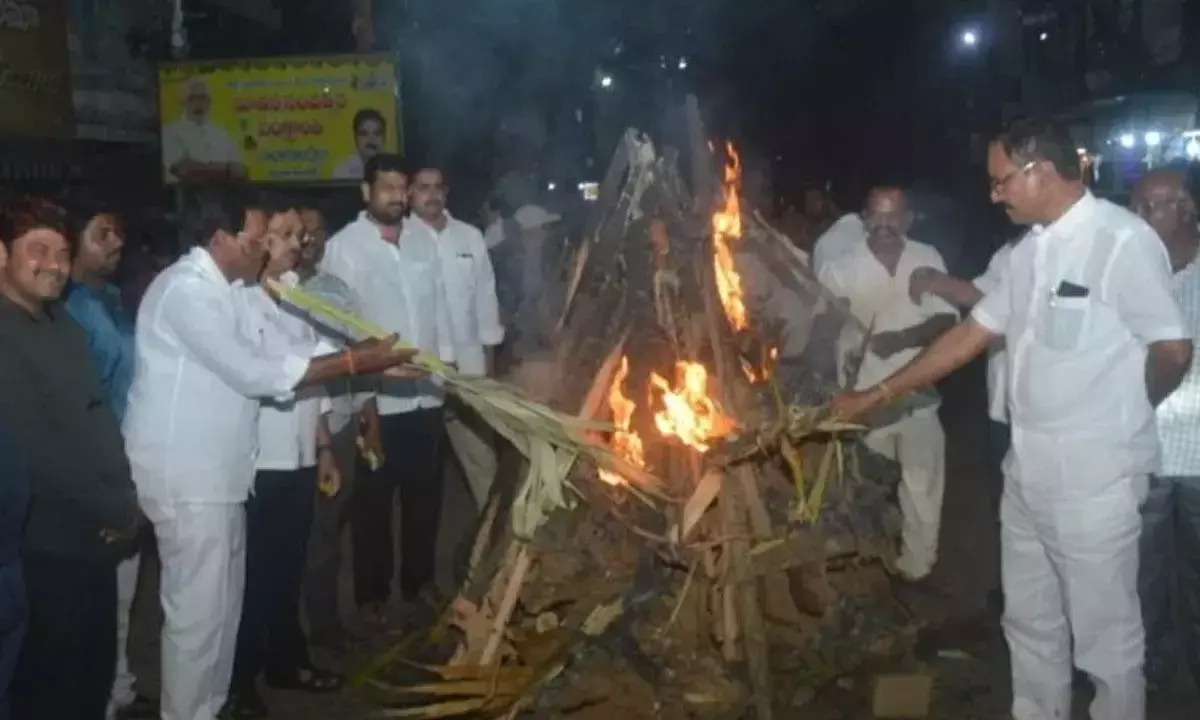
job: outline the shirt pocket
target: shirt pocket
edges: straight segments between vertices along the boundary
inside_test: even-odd
[[[1041,324],[1043,331],[1043,341],[1049,349],[1060,352],[1070,352],[1079,349],[1091,318],[1093,309],[1090,297],[1065,297],[1054,295],[1049,299],[1045,321]]]
[[[462,293],[468,298],[472,298],[476,288],[475,259],[473,255],[467,254],[458,254],[453,259],[451,266],[452,279],[447,288],[448,293]]]

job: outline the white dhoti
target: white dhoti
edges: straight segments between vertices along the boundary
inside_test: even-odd
[[[478,508],[482,511],[486,503],[498,470],[498,462],[494,445],[495,435],[490,426],[472,410],[459,403],[454,403],[451,411],[446,414],[447,437],[462,469]]]
[[[1036,456],[1047,463],[1030,478],[1028,454],[1021,462],[1007,462],[1005,492],[1001,510],[1002,530],[1002,580],[1005,597],[1004,633],[1011,653],[1014,720],[1051,720],[1071,718],[1073,643],[1074,665],[1090,676],[1097,689],[1089,714],[1093,720],[1145,720],[1143,674],[1144,636],[1137,590],[1138,553],[1141,524],[1139,509],[1147,488],[1147,477],[1137,476],[1107,479],[1083,473],[1076,463]]]
[[[243,597],[245,566],[245,513],[243,504],[160,503],[142,497],[142,509],[154,525],[162,567],[160,595],[163,612],[161,720],[215,720],[228,695]]]
[[[121,561],[117,567],[117,653],[116,672],[110,701],[109,716],[114,716],[117,710],[131,704],[136,698],[135,684],[136,678],[129,665],[128,654],[129,633],[131,624],[131,612],[137,589],[141,557],[139,553]]]
[[[902,512],[902,549],[896,564],[898,572],[910,579],[919,579],[928,575],[936,562],[945,482],[945,436],[937,415],[936,406],[917,410],[896,422],[868,433],[863,441],[872,451],[896,461],[901,467],[902,481],[898,490],[899,505]]]

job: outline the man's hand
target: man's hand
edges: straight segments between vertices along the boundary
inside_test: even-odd
[[[937,286],[947,275],[938,269],[930,267],[922,267],[914,270],[910,277],[909,295],[914,304],[920,304],[923,296],[929,293],[936,293]]]
[[[359,425],[358,447],[362,456],[372,470],[378,469],[384,461],[384,456],[380,430],[380,423],[377,406],[373,400],[364,406],[360,414]]]
[[[318,449],[317,480],[318,490],[327,498],[335,498],[342,488],[342,477],[331,448],[325,446]]]
[[[830,409],[834,418],[845,421],[853,421],[862,417],[886,402],[888,396],[875,388],[864,391],[846,391],[838,394],[830,401]]]
[[[410,362],[417,353],[414,348],[396,349],[397,336],[391,336],[385,339],[372,338],[353,345],[348,351],[352,354],[355,374],[370,374],[377,373],[390,368]]]

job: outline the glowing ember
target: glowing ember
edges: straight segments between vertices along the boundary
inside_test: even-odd
[[[708,372],[701,363],[679,362],[676,366],[676,385],[674,389],[662,376],[652,373],[650,380],[652,385],[662,393],[663,409],[655,414],[656,427],[662,435],[677,437],[680,441],[702,453],[709,449],[708,442],[729,432],[733,425],[708,394]]]
[[[613,452],[638,468],[644,467],[644,460],[642,439],[635,433],[630,432],[631,421],[637,406],[635,402],[625,395],[622,388],[629,371],[628,357],[623,357],[619,371],[615,375],[609,395],[609,402],[612,412],[612,423],[616,429],[609,444]],[[619,485],[625,482],[623,476],[600,468],[599,473],[600,478],[611,485]]]
[[[747,327],[747,316],[740,276],[736,269],[729,240],[740,238],[742,231],[739,194],[741,183],[741,171],[740,158],[730,142],[726,147],[729,159],[725,169],[723,189],[723,207],[712,216],[715,277],[718,291],[724,310],[732,328],[737,332]]]

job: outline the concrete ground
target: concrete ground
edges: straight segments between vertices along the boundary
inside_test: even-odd
[[[934,580],[945,596],[945,624],[933,646],[926,668],[936,674],[933,717],[940,720],[1000,720],[1007,717],[1009,699],[1007,655],[995,618],[986,614],[986,596],[998,578],[998,530],[994,511],[1000,478],[988,459],[982,367],[972,366],[944,385],[943,421],[947,429],[947,486],[944,504],[941,553]],[[143,573],[133,632],[131,660],[144,693],[158,694],[157,635],[161,618],[154,593],[156,574],[152,568]],[[451,571],[455,549],[474,526],[475,507],[464,482],[455,476],[447,482],[439,547],[438,582],[445,591],[452,590]],[[294,720],[358,719],[370,717],[371,709],[351,695],[320,697],[295,693],[265,692],[273,717]],[[868,699],[871,682],[866,675],[844,679],[795,713],[807,720],[851,720],[871,717]],[[1149,720],[1192,720],[1200,715],[1200,693],[1183,677],[1173,687],[1150,696]],[[331,668],[350,671],[371,656],[369,649],[352,658],[316,658]],[[1087,718],[1088,689],[1080,687],[1074,718]],[[349,566],[342,575],[343,608],[351,608]],[[375,638],[370,647],[377,651],[387,646],[388,638]]]

